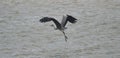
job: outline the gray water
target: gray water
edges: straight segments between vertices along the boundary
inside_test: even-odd
[[[120,9],[120,0],[0,0],[0,58],[120,58]],[[76,24],[72,24],[68,23],[67,26],[68,30],[65,30],[66,34],[69,37],[68,42],[65,42],[64,36],[63,35],[60,31],[56,30],[52,27],[50,25],[55,23],[51,22],[45,23],[43,24],[39,22],[39,19],[46,16],[53,17],[57,19],[59,21],[61,21],[63,15],[66,15],[64,14],[68,14],[73,16],[79,20]]]

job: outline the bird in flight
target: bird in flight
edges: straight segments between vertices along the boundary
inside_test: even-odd
[[[76,23],[77,19],[70,15],[65,15],[67,16],[63,16],[63,18],[60,24],[55,18],[49,17],[44,17],[40,19],[41,24],[42,23],[45,22],[43,23],[47,22],[52,21],[55,23],[56,27],[56,29],[54,25],[50,25],[53,26],[55,30],[60,30],[64,35],[66,43],[68,38],[66,35],[64,31],[64,30],[68,28],[64,27],[66,26],[67,22],[74,23]]]

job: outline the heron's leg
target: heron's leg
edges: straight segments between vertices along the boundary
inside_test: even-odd
[[[65,37],[65,41],[67,42],[68,37],[66,35],[64,31],[61,32],[63,33]]]

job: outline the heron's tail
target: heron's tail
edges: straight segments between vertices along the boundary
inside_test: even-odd
[[[41,19],[40,18],[40,22],[48,22],[52,20],[54,18],[44,17]]]
[[[76,23],[76,21],[77,19],[70,15],[67,15],[67,20],[71,23]]]

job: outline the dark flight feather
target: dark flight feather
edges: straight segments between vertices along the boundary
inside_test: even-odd
[[[77,19],[70,15],[67,15],[67,20],[71,23],[76,23],[76,21]]]
[[[42,17],[44,18],[40,19],[40,22],[48,22],[52,20],[52,18],[48,17]]]

